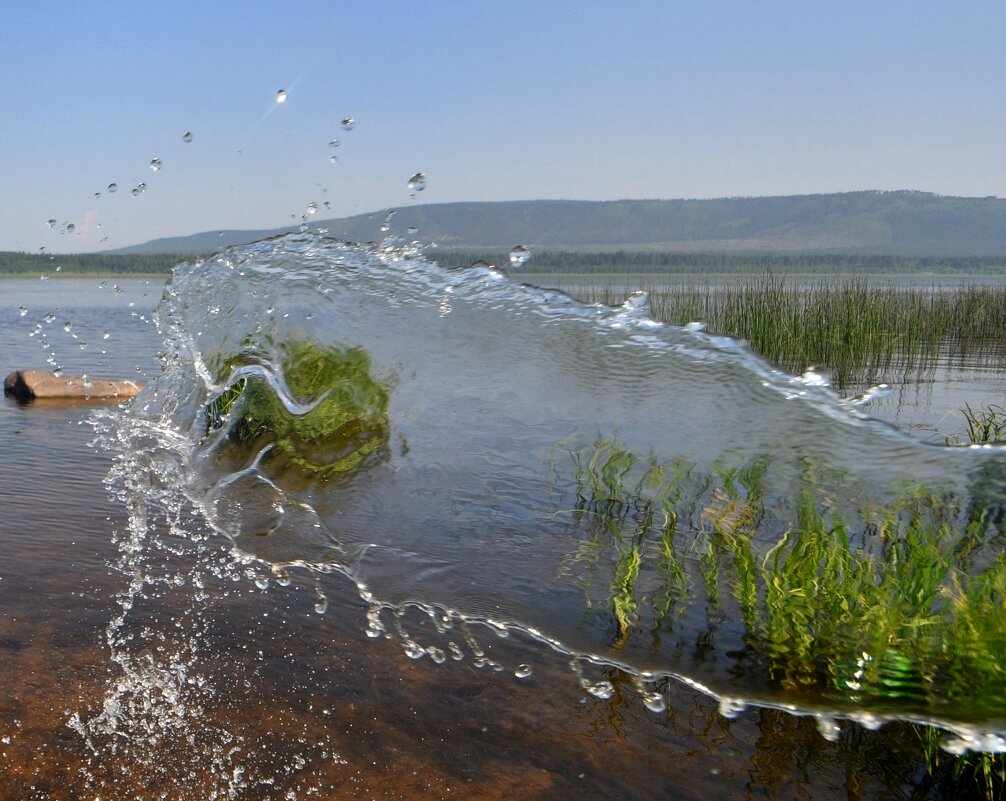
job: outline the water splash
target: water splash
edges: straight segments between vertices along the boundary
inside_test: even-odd
[[[409,656],[529,676],[527,662],[507,665],[478,640],[515,634],[568,657],[584,691],[600,699],[615,691],[607,669],[638,677],[640,702],[656,714],[667,708],[657,681],[678,681],[716,698],[725,717],[756,705],[815,715],[829,737],[840,719],[919,719],[988,743],[1001,709],[995,697],[954,713],[914,695],[857,697],[804,690],[797,704],[769,653],[755,657],[747,647],[762,596],[739,593],[745,564],[765,566],[784,552],[796,505],[811,486],[829,507],[851,514],[897,502],[906,484],[995,505],[1003,499],[1003,453],[922,446],[839,398],[818,373],[794,377],[778,371],[735,340],[653,322],[643,292],[614,307],[582,304],[561,293],[517,284],[487,265],[449,270],[429,261],[412,245],[351,245],[304,232],[249,245],[177,267],[155,318],[165,344],[164,370],[127,409],[99,416],[99,441],[118,458],[109,482],[130,511],[130,528],[122,534],[123,612],[109,628],[109,644],[125,678],[110,688],[107,708],[133,710],[126,717],[104,712],[79,724],[90,737],[109,737],[132,716],[171,731],[172,721],[132,706],[136,687],[157,683],[159,696],[185,706],[189,689],[169,677],[200,674],[200,626],[211,592],[195,591],[191,631],[155,669],[141,661],[143,638],[130,631],[132,607],[170,575],[145,560],[186,543],[184,587],[234,580],[287,585],[293,576],[336,575],[367,604],[366,634],[396,639]],[[709,560],[718,552],[733,572],[720,582]],[[887,657],[887,670],[916,675],[894,656]],[[325,614],[329,596],[319,591],[316,612]],[[722,610],[711,624],[710,603]]]

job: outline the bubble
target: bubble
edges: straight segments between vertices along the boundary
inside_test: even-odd
[[[520,678],[527,678],[531,676],[533,671],[530,665],[525,664],[521,664],[517,666],[514,672],[515,677]]]
[[[53,228],[57,224],[57,220],[53,218],[51,218],[47,221],[47,225],[50,229]]]
[[[343,129],[348,131],[353,129],[355,122],[354,118],[348,117],[343,119],[341,125]]]
[[[157,172],[161,169],[162,165],[160,158],[154,156],[149,163],[149,167],[153,172]]]
[[[106,191],[111,194],[117,192],[118,188],[117,184],[113,182],[107,186]]]
[[[287,93],[284,89],[277,90],[275,101],[276,99],[276,103],[285,103],[287,99]]]
[[[190,143],[193,139],[193,134],[191,131],[187,131],[181,136],[183,143]]]
[[[418,192],[424,190],[426,186],[426,176],[421,172],[416,172],[409,180],[407,185],[410,192]]]
[[[523,245],[516,245],[510,250],[509,257],[511,267],[518,269],[522,267],[528,260],[531,254],[527,247]]]

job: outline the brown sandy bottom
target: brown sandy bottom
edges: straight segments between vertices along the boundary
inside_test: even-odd
[[[85,738],[67,724],[74,711],[89,719],[100,711],[108,683],[121,672],[110,662],[102,628],[115,611],[100,585],[69,598],[47,593],[47,603],[7,604],[0,626],[0,799],[443,799],[712,799],[941,798],[937,788],[928,788],[916,736],[906,727],[891,726],[874,733],[847,725],[837,743],[826,743],[811,720],[769,711],[749,710],[731,721],[720,716],[714,702],[680,685],[668,685],[669,711],[658,716],[645,709],[631,683],[614,669],[603,672],[617,687],[612,699],[600,700],[581,691],[564,658],[515,636],[483,645],[499,663],[533,665],[528,679],[462,662],[413,661],[393,641],[368,639],[364,634],[365,607],[359,602],[334,603],[324,617],[313,613],[313,589],[305,585],[260,591],[253,586],[237,586],[202,612],[202,652],[192,669],[203,684],[185,701],[189,717],[182,726],[159,731],[144,718],[130,733]],[[166,593],[142,612],[148,627],[159,613],[168,633],[190,627],[184,594]]]
[[[845,725],[837,742],[825,742],[811,719],[751,709],[730,720],[719,716],[716,703],[680,684],[667,684],[668,711],[657,715],[646,709],[631,682],[617,671],[597,668],[591,678],[612,681],[614,696],[604,701],[582,691],[565,657],[515,634],[505,639],[479,630],[479,642],[505,670],[476,667],[471,657],[442,664],[408,658],[397,641],[366,637],[366,610],[351,582],[334,574],[317,579],[331,603],[325,615],[315,613],[315,580],[301,571],[290,586],[259,590],[250,579],[210,578],[201,603],[190,582],[194,549],[157,553],[147,565],[155,572],[189,577],[184,584],[152,587],[127,616],[131,657],[164,661],[189,638],[199,642],[196,656],[183,659],[190,680],[177,704],[161,690],[140,686],[131,696],[108,692],[124,673],[112,660],[105,633],[128,579],[106,566],[118,557],[110,532],[125,528],[125,512],[109,500],[101,482],[110,460],[85,446],[89,433],[72,409],[41,416],[37,409],[17,421],[26,443],[17,457],[0,464],[0,483],[7,495],[0,547],[0,801],[167,799],[172,801],[338,799],[928,799],[962,797],[955,786],[944,791],[927,777],[918,735],[908,726],[889,726],[875,733]],[[69,725],[73,714],[92,722],[113,701],[134,703],[113,733],[83,734]],[[433,627],[409,618],[417,638],[434,637]],[[206,545],[200,559],[225,554],[223,541]],[[529,679],[512,675],[519,663],[534,668]]]

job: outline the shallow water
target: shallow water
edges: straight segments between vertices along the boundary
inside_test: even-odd
[[[921,755],[896,723],[874,733],[844,722],[835,744],[820,737],[814,718],[754,706],[722,718],[718,700],[677,679],[685,678],[750,701],[781,702],[777,689],[735,671],[730,628],[707,632],[694,609],[663,642],[636,634],[620,644],[604,596],[585,591],[577,547],[590,540],[562,462],[574,447],[616,430],[621,442],[662,446],[707,466],[725,450],[823,448],[837,467],[851,461],[869,478],[911,475],[966,483],[975,455],[939,454],[859,417],[821,389],[791,382],[722,342],[672,335],[676,364],[667,363],[662,336],[631,308],[620,316],[567,308],[565,300],[513,293],[499,276],[442,274],[420,261],[294,238],[279,253],[266,247],[177,277],[175,305],[162,309],[162,338],[144,321],[160,294],[139,283],[86,306],[48,298],[81,332],[117,322],[103,355],[58,329],[60,348],[40,349],[6,291],[3,310],[21,368],[54,349],[68,369],[136,373],[156,381],[132,413],[97,420],[104,448],[87,447],[93,435],[82,407],[3,404],[1,429],[15,456],[0,468],[11,496],[2,579],[4,708],[5,797],[54,798],[168,794],[172,797],[628,797],[906,797],[921,780]],[[328,484],[300,478],[268,461],[250,474],[205,431],[205,403],[216,391],[195,366],[240,343],[256,368],[276,362],[272,346],[308,333],[347,346],[366,345],[375,373],[390,377],[393,428],[383,455],[357,474]],[[716,421],[750,420],[759,405],[790,404],[751,441]],[[643,693],[657,693],[666,709],[654,714],[642,704]],[[167,349],[169,370],[159,378],[154,352]],[[781,457],[780,485],[792,478]],[[915,797],[943,797],[937,786]]]

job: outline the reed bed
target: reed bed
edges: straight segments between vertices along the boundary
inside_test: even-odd
[[[586,302],[620,304],[629,293],[641,288],[648,293],[654,318],[676,326],[702,320],[710,332],[743,338],[753,349],[793,373],[814,365],[830,370],[835,386],[860,383],[878,370],[925,368],[935,366],[938,359],[982,359],[996,363],[1006,361],[1006,285],[923,286],[882,283],[862,276],[811,280],[771,275],[740,278],[734,282],[656,278],[648,285],[625,285],[614,279],[606,283],[559,281],[561,287]]]

